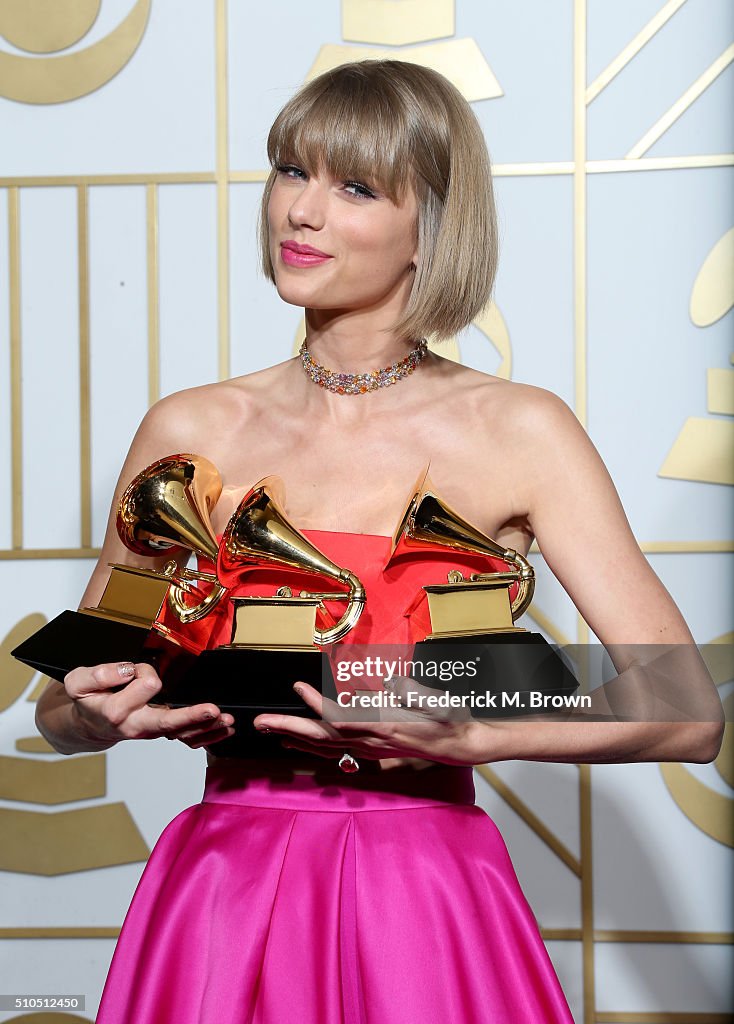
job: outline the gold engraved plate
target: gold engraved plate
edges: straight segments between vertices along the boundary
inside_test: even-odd
[[[113,565],[110,577],[104,591],[98,607],[81,609],[82,613],[105,616],[116,620],[130,621],[151,626],[160,612],[171,582],[171,577],[154,571],[121,565]]]
[[[427,639],[449,636],[470,636],[477,633],[500,631],[504,632],[513,631],[522,632],[522,628],[513,626],[511,606],[509,598],[509,582],[489,583],[466,581],[460,584],[429,585],[423,588],[427,594],[432,628],[432,632]]]
[[[235,611],[233,634],[230,647],[239,648],[257,647],[258,648],[312,650],[314,634],[316,630],[316,612],[320,602],[316,599],[289,597],[254,597],[234,599]]]

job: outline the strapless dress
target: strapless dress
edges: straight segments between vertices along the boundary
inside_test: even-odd
[[[345,774],[321,758],[316,774],[298,774],[282,764],[220,758],[207,769],[202,802],[182,811],[165,829],[152,852],[125,919],[103,993],[96,1024],[406,1024],[573,1024],[571,1014],[500,834],[484,810],[475,805],[472,768],[443,765]],[[304,530],[304,534],[330,558],[357,573],[366,587],[367,606],[347,642],[410,643],[421,620],[404,614],[422,585],[445,581],[447,568],[488,571],[488,559],[472,554],[429,552],[403,559],[384,572],[391,539],[383,536]],[[221,611],[214,640],[226,643],[231,620]],[[247,578],[256,593],[259,580]]]

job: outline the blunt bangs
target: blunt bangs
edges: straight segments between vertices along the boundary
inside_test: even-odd
[[[268,138],[268,159],[273,167],[292,161],[312,175],[325,171],[338,180],[357,179],[380,190],[394,202],[399,203],[410,179],[412,148],[407,128],[394,103],[393,90],[377,89],[358,74],[336,77],[333,82],[317,80],[304,88],[278,116]]]

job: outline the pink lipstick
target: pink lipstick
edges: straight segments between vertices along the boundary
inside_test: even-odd
[[[308,245],[304,245],[291,241],[281,242],[281,254],[284,264],[299,267],[306,267],[319,265],[333,258],[328,254]]]

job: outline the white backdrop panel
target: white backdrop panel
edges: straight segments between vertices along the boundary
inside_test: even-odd
[[[281,0],[277,3],[259,5],[254,18],[252,4],[234,1],[228,3],[230,130],[229,157],[231,166],[240,170],[252,170],[265,167],[265,144],[267,132],[279,109],[302,83],[322,44],[327,41],[340,42],[340,0],[320,0],[316,17],[314,7],[296,0]]]
[[[8,233],[8,191],[0,188],[0,365],[9,369],[0,375],[0,407],[5,411],[0,417],[0,546],[11,547],[11,522],[12,500],[11,473],[11,423],[10,412],[11,382],[9,370],[10,364],[10,305],[8,264],[9,256]]]
[[[23,350],[23,408],[24,544],[29,547],[78,547],[80,540],[79,450],[80,446],[78,270],[76,192],[72,188],[23,189],[20,204],[21,309]]]
[[[675,554],[652,554],[648,556],[650,563],[680,608],[697,643],[708,644],[729,632],[734,621],[734,595],[731,584],[734,561],[734,555],[710,553],[705,554],[689,553],[682,557]]]
[[[257,218],[263,186],[258,184],[236,184],[230,191],[231,310],[232,374],[236,375],[264,368],[291,357],[295,335],[303,316],[303,310],[280,300],[273,284],[266,280],[260,269],[257,236]]]
[[[572,406],[574,401],[573,310],[573,278],[572,183],[570,178],[546,177],[496,178],[500,223],[500,260],[496,291],[496,302],[507,324],[513,348],[513,379],[552,390]]]
[[[572,160],[572,83],[573,7],[571,3],[548,3],[543,0],[528,0],[521,4],[490,0],[459,0],[456,4],[456,36],[473,38],[493,71],[504,93],[501,100],[479,101],[473,105],[486,136],[492,161],[500,163]]]
[[[597,985],[597,1004],[600,1010],[639,1013],[667,1010],[679,1013],[726,1013],[732,1009],[731,947],[699,945],[628,945],[611,943],[596,945]]]
[[[159,195],[161,396],[181,389],[217,380],[217,265],[211,254],[216,253],[216,188],[208,185],[173,185],[160,187]]]
[[[89,190],[90,276],[92,493],[93,497],[92,523],[93,543],[99,546],[103,538],[115,483],[132,437],[148,406],[148,354],[146,252],[146,200],[144,187],[105,186]],[[110,373],[111,362],[116,369]]]
[[[38,940],[16,940],[0,943],[0,974],[5,978],[4,991],[12,988],[12,994],[49,993],[86,995],[85,1010],[78,1015],[84,1019],[95,1020],[102,987],[114,948],[114,940],[94,939],[80,939],[64,940],[42,939]],[[0,1011],[0,1021],[18,1020],[17,1011]],[[68,1016],[64,1014],[61,1018],[61,1023]]]

